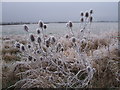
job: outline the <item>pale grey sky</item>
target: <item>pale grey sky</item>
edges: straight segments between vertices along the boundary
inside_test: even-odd
[[[94,20],[97,21],[117,21],[118,19],[118,3],[116,2],[15,2],[3,2],[2,5],[2,18],[3,22],[33,22],[41,20],[46,21],[52,22],[57,21],[70,21],[68,20],[75,21],[79,21],[80,19],[80,13],[81,11],[85,11],[91,9],[95,10],[94,11]]]

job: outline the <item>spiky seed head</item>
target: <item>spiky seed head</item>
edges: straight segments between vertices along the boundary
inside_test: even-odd
[[[38,35],[39,34],[41,33],[39,29],[36,30]]]
[[[80,32],[83,32],[84,30],[85,29],[81,29]]]
[[[25,51],[25,47],[22,43],[20,46],[20,50],[23,51]]]
[[[58,43],[57,45],[60,49],[61,47],[61,43]]]
[[[80,18],[82,19],[79,21],[84,22],[84,18]]]
[[[69,22],[69,27],[72,28],[73,26],[73,24],[70,20]]]
[[[47,25],[45,23],[43,27],[44,27],[45,30],[47,27]]]
[[[44,23],[42,23],[44,22],[40,20],[38,23],[40,28],[43,28]]]
[[[35,57],[34,59],[34,63],[36,61]]]
[[[91,71],[91,67],[89,66],[87,66],[87,71],[90,72]]]
[[[89,17],[89,13],[87,12],[85,12],[85,17],[88,18]]]
[[[31,47],[30,43],[29,45],[27,45],[28,48],[32,48]]]
[[[51,44],[53,44],[57,41],[56,40],[54,36],[51,36]]]
[[[57,51],[56,49],[57,52],[60,51],[60,50],[62,46],[60,42],[57,44],[57,49],[56,47]]]
[[[40,58],[41,62],[43,59],[42,55]]]
[[[91,15],[89,19],[90,19],[90,23],[91,22],[93,21],[93,17]]]
[[[46,47],[49,47],[50,45],[50,38],[49,38],[45,41],[46,43]]]
[[[30,37],[31,42],[34,42],[35,40],[35,38],[33,34],[31,34]]]
[[[76,38],[74,37],[72,37],[71,40],[74,44],[76,42]]]
[[[40,44],[42,40],[41,39],[39,36],[37,39],[38,44],[39,43]]]
[[[14,46],[17,48],[20,48],[20,43],[19,42],[15,42]]]
[[[27,25],[25,23],[24,28],[24,30],[28,32],[29,29]]]
[[[66,33],[65,38],[69,38],[69,35],[67,34]]]
[[[81,16],[84,16],[84,14],[85,13],[81,12]]]
[[[80,41],[82,44],[86,42],[86,41],[87,40],[83,39]]]
[[[91,8],[90,13],[91,14],[93,14],[93,10]]]
[[[32,60],[32,56],[28,56],[28,60],[31,61]]]
[[[36,53],[39,54],[42,52],[39,50],[37,50]]]
[[[64,50],[64,48],[62,46],[61,49],[62,53]]]

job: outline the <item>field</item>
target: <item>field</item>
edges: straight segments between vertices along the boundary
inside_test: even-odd
[[[65,34],[59,35],[61,36],[57,35],[47,34],[46,32],[47,28],[49,28],[43,21],[39,21],[38,24],[38,29],[33,33],[29,33],[29,29],[30,29],[27,25],[21,26],[24,28],[25,34],[23,35],[16,35],[8,36],[6,37],[4,36],[0,39],[3,41],[2,46],[2,54],[1,52],[2,58],[2,87],[6,89],[17,88],[72,88],[111,88],[120,87],[120,71],[119,66],[120,55],[119,57],[120,52],[118,46],[118,42],[119,38],[117,37],[119,34],[116,30],[114,31],[107,31],[102,33],[98,35],[91,32],[91,28],[90,27],[92,23],[92,18],[86,14],[85,15],[85,21],[81,20],[82,27],[80,27],[80,32],[79,30],[76,34],[73,30],[74,24],[70,20],[66,25],[69,32]],[[83,18],[82,14],[81,15]]]

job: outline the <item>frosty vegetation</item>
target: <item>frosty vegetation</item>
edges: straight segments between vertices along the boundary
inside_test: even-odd
[[[70,21],[66,24],[66,29],[67,27],[69,31],[70,32],[65,35],[61,37],[57,36],[47,35],[45,31],[49,28],[44,22],[40,20],[38,23],[38,27],[35,32],[37,33],[35,34],[29,33],[29,27],[26,25],[24,25],[24,30],[27,32],[25,40],[27,41],[26,45],[16,41],[14,46],[22,52],[21,57],[21,61],[16,62],[13,66],[14,66],[12,72],[15,77],[19,77],[19,80],[13,85],[7,88],[35,88],[33,87],[42,88],[62,88],[60,87],[67,88],[83,88],[88,87],[92,88],[99,86],[97,85],[100,80],[99,87],[101,86],[102,88],[102,84],[106,84],[106,86],[111,84],[111,81],[115,83],[114,87],[119,87],[118,83],[120,83],[119,72],[118,62],[120,59],[118,55],[118,41],[116,38],[112,38],[112,36],[117,35],[117,33],[103,33],[102,35],[98,36],[95,35],[91,33],[90,27],[92,23],[93,19],[93,10],[91,10],[87,12],[81,12],[80,24],[80,28],[78,34],[76,35],[73,30],[74,25],[75,24]],[[107,81],[106,82],[102,82],[101,79],[102,78]],[[110,81],[111,76],[113,79]]]

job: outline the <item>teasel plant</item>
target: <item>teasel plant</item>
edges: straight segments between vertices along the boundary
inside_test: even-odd
[[[26,36],[25,37],[28,42],[28,40],[27,39],[29,35],[29,28],[25,23],[23,26],[24,28],[25,33],[26,31]]]
[[[74,36],[73,28],[73,24],[72,21],[68,21],[70,22],[66,23],[66,27],[70,30],[70,35]]]
[[[28,69],[32,72],[37,72],[33,74],[33,76],[35,75],[34,79],[29,77],[28,75],[26,78],[30,78],[34,83],[34,80],[39,81],[41,82],[39,83],[43,83],[42,79],[47,81],[49,78],[50,83],[51,83],[56,86],[53,87],[71,87],[69,88],[76,87],[86,87],[92,78],[94,73],[93,70],[92,65],[90,65],[90,60],[86,57],[86,53],[81,51],[80,50],[80,45],[82,38],[79,40],[74,34],[73,29],[72,31],[73,25],[73,24],[70,20],[67,24],[70,34],[67,34],[63,37],[62,38],[70,42],[70,46],[68,47],[66,47],[64,42],[62,42],[61,37],[60,37],[54,36],[52,35],[45,38],[45,30],[47,29],[47,25],[42,22],[44,21],[39,21],[38,25],[40,26],[38,27],[40,28],[36,29],[36,34],[33,34],[31,33],[28,38],[29,38],[29,42],[25,45],[21,44],[17,42],[15,43],[16,48],[20,49],[24,56],[25,57],[27,58],[27,64],[30,65],[30,69]],[[89,15],[87,14],[82,13],[81,16],[84,19],[82,20],[81,20],[83,27],[80,27],[84,29],[84,23],[85,25],[86,23],[86,17],[88,21],[88,16],[92,14],[91,12]],[[75,54],[77,53],[72,60],[74,61],[69,61],[69,55],[72,55],[69,53],[73,52],[73,54],[75,50]],[[28,32],[28,27],[27,29],[25,25],[25,31]],[[74,71],[73,67],[77,69],[77,71]],[[81,79],[84,75],[85,77],[82,81]],[[58,76],[57,80],[54,79]],[[41,76],[41,72],[42,74],[43,76]],[[27,71],[23,72],[26,73]],[[71,44],[72,42],[72,46]],[[70,48],[70,52],[69,50]],[[43,75],[44,73],[45,75]],[[32,77],[32,75],[30,76]],[[39,80],[38,78],[39,76]],[[27,82],[26,84],[28,84]],[[25,86],[24,84],[23,86]],[[87,67],[88,66],[90,67]]]
[[[42,33],[41,31],[42,35],[43,41],[45,44],[45,40],[46,34],[47,24],[44,24],[44,22],[40,20],[38,23],[39,27],[40,29],[41,27]]]
[[[45,43],[44,30],[44,22],[40,20],[38,23],[39,27],[42,31],[41,33],[42,33],[43,42]]]
[[[78,36],[79,38],[83,39],[83,35],[84,37],[86,33],[87,34],[89,39],[90,29],[92,21],[93,23],[93,18],[92,13],[93,15],[93,10],[92,9],[88,12],[87,10],[85,13],[81,12],[81,17],[80,21],[82,24],[81,28],[82,27],[81,29],[80,27],[80,32]],[[89,24],[89,28],[88,26]]]

